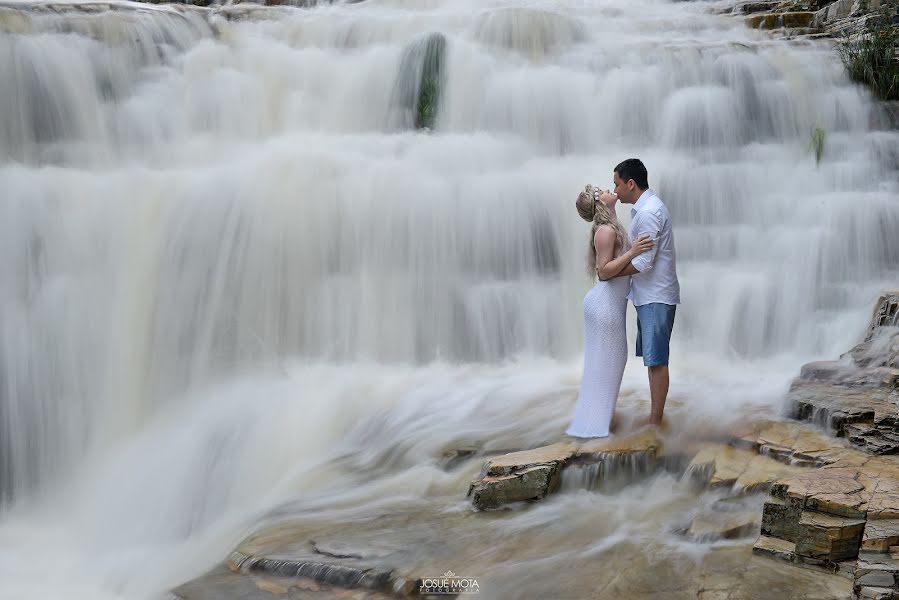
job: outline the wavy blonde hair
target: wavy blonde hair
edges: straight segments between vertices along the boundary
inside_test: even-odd
[[[592,222],[592,226],[588,242],[587,259],[587,272],[592,276],[597,276],[597,254],[594,242],[595,233],[600,226],[607,225],[613,229],[616,239],[613,255],[617,255],[619,251],[625,247],[627,237],[623,228],[617,219],[613,211],[600,200],[600,190],[588,186],[579,195],[576,201],[576,207],[579,214],[585,221]]]

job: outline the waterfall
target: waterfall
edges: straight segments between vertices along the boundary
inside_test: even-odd
[[[828,42],[774,40],[700,4],[634,0],[509,2],[369,0],[304,9],[239,6],[206,9],[113,2],[79,8],[11,2],[0,3],[0,479],[4,504],[40,497],[44,487],[83,466],[86,457],[126,443],[159,415],[211,385],[284,364],[322,365],[333,377],[352,379],[362,365],[432,374],[434,369],[506,369],[520,361],[577,361],[581,350],[581,299],[589,286],[582,261],[588,228],[576,215],[573,200],[586,182],[611,188],[612,166],[631,155],[643,158],[653,187],[672,212],[683,301],[675,327],[673,364],[698,365],[713,354],[741,369],[778,356],[794,371],[806,357],[833,357],[862,336],[872,301],[899,276],[898,134],[879,128],[880,110],[866,91],[850,82]],[[825,132],[820,165],[810,144],[816,128]],[[310,391],[301,395],[309,405],[329,401]],[[433,402],[462,402],[448,393]]]

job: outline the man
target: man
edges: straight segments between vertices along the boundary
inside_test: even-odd
[[[629,298],[636,307],[638,327],[635,355],[641,356],[648,371],[651,399],[650,425],[657,427],[661,425],[669,387],[669,347],[676,307],[680,302],[680,290],[676,270],[675,246],[669,213],[662,201],[649,187],[646,166],[638,159],[630,158],[615,167],[613,177],[615,192],[622,203],[634,205],[631,211],[632,219],[629,234],[632,243],[643,235],[649,235],[655,242],[652,249],[637,256],[615,277],[632,275]]]

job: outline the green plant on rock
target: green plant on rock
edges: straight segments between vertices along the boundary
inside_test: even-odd
[[[815,155],[816,165],[820,165],[824,152],[826,133],[822,128],[818,127],[811,132],[809,148]]]
[[[869,86],[874,94],[881,100],[899,100],[899,41],[899,27],[893,24],[893,13],[895,7],[887,6],[868,16],[862,33],[854,37],[847,34],[839,48],[840,56],[851,78],[855,81]]]
[[[428,78],[422,82],[419,94],[417,111],[415,124],[416,128],[433,128],[436,118],[439,99],[439,82],[437,78]]]
[[[441,98],[445,85],[444,70],[446,47],[446,39],[442,33],[431,33],[409,44],[403,51],[396,87],[394,100],[402,109],[403,118],[401,126],[419,129],[435,129]]]

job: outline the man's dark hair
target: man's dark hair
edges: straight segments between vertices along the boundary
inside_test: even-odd
[[[614,170],[618,175],[620,179],[626,183],[628,180],[633,179],[638,187],[642,190],[648,189],[648,175],[646,167],[641,160],[634,158],[630,158],[623,161],[616,166]]]

